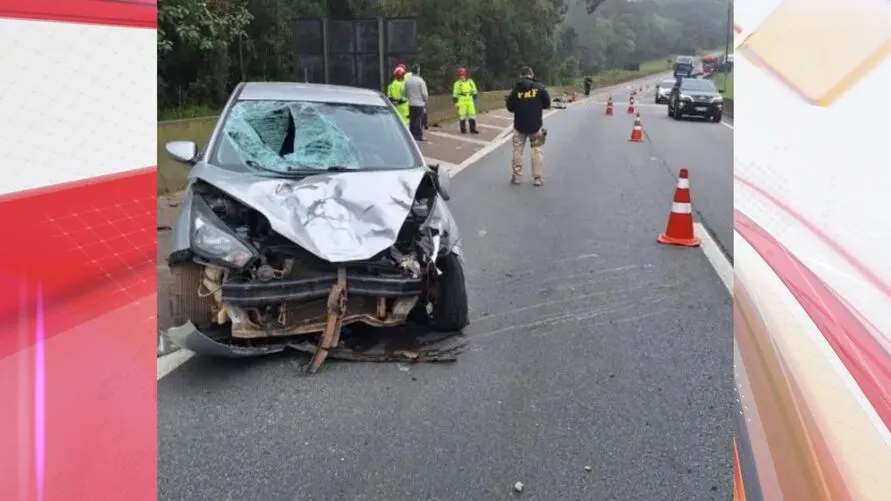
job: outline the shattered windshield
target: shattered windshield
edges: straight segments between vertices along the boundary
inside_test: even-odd
[[[420,164],[411,147],[399,118],[385,106],[291,101],[240,101],[233,106],[222,128],[222,137],[216,152],[216,161],[222,165],[240,164],[249,167],[284,173],[309,170],[357,170],[413,168]]]

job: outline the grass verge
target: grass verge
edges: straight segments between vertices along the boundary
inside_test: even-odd
[[[716,73],[712,79],[719,90],[723,90],[721,93],[725,99],[734,99],[733,71],[728,73]]]

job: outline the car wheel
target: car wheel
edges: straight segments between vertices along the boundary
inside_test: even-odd
[[[713,115],[713,121],[717,123],[717,122],[721,122],[722,118],[722,114],[720,113]]]
[[[212,324],[214,312],[214,302],[212,296],[201,297],[196,291],[202,290],[203,268],[198,264],[191,262],[175,265],[170,268],[171,280],[169,287],[170,325],[158,326],[164,329],[171,327],[182,325],[189,321],[200,328]]]
[[[672,116],[675,120],[681,120],[682,117],[680,112],[679,110],[675,110]]]
[[[427,316],[429,326],[438,331],[459,331],[469,324],[469,310],[465,277],[462,260],[457,254],[451,253],[439,260],[438,266],[442,274],[437,277],[436,291]]]

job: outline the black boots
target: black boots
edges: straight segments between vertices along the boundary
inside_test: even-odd
[[[470,129],[470,133],[475,134],[479,134],[478,129],[477,131],[476,120],[474,119],[470,119],[469,121]]]
[[[462,134],[466,134],[467,130],[466,124],[466,120],[460,120],[459,123],[460,127],[460,131]]]

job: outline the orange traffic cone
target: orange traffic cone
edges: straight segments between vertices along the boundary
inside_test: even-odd
[[[639,113],[638,113],[635,118],[633,127],[629,141],[634,142],[643,142],[643,135],[641,119]]]
[[[658,236],[657,241],[663,244],[676,245],[690,247],[698,247],[702,240],[694,235],[693,218],[688,173],[687,169],[681,169],[671,210],[667,224],[666,231]]]
[[[629,105],[627,111],[628,114],[631,115],[635,113],[634,102],[634,97],[630,98]]]
[[[608,99],[606,106],[606,112],[605,110],[606,115],[611,116],[614,114],[612,97],[610,96]]]

